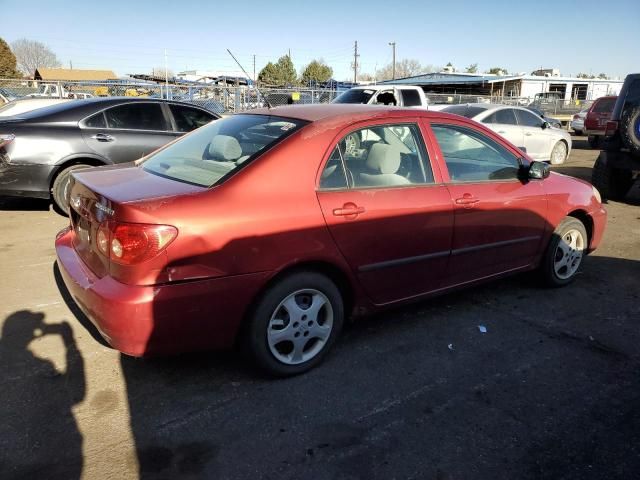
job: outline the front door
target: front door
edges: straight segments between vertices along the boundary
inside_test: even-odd
[[[374,303],[382,304],[413,297],[438,288],[442,283],[450,252],[453,221],[451,199],[447,189],[434,174],[417,124],[411,123],[369,124],[343,132],[340,140],[334,148],[322,172],[318,197],[325,219],[333,238],[366,292]]]
[[[452,253],[448,271],[448,281],[453,285],[517,269],[531,264],[538,254],[543,233],[547,227],[545,219],[547,204],[542,181],[520,180],[520,163],[518,157],[485,133],[467,126],[441,121],[430,126],[439,145],[449,178],[447,184],[454,203],[455,213]]]
[[[529,111],[521,109],[517,109],[516,111],[520,125],[523,127],[524,135],[524,144],[528,155],[536,160],[545,161],[550,161],[552,146],[552,135],[547,128],[543,128],[544,120],[540,117]]]
[[[511,143],[518,148],[523,149],[525,145],[523,128],[518,124],[513,108],[502,108],[495,111],[481,121],[488,127],[506,139]]]

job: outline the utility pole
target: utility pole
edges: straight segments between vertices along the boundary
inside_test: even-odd
[[[358,49],[358,43],[359,42],[355,41],[354,48],[354,62],[353,66],[354,70],[354,83],[357,83],[358,73],[358,56],[359,58]]]
[[[165,73],[165,78],[166,94],[166,98],[169,99],[169,95],[168,76],[168,72],[167,55],[167,51],[168,50],[164,49],[164,53]]]
[[[70,70],[74,69],[73,68],[71,59],[69,62]]]
[[[393,55],[392,66],[392,79],[395,80],[396,76],[396,43],[395,41],[393,42],[389,42],[389,45],[392,46]]]
[[[256,56],[254,53],[253,58],[253,77],[254,85],[257,81],[256,76]]]

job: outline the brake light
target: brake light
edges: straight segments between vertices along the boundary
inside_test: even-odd
[[[15,139],[15,135],[11,134],[0,134],[0,148],[10,143]]]
[[[177,237],[178,231],[175,227],[167,225],[123,223],[113,221],[104,223],[98,228],[96,243],[98,250],[112,261],[124,265],[132,265],[141,263],[157,256]]]
[[[610,136],[614,135],[618,128],[618,122],[616,121],[610,120],[606,122],[605,132],[605,136]]]

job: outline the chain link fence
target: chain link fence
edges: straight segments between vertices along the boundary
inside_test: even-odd
[[[253,87],[241,86],[182,84],[165,84],[145,82],[88,82],[42,81],[0,79],[0,103],[27,98],[54,98],[77,99],[97,97],[124,96],[168,99],[195,104],[219,114],[229,114],[268,106],[276,106],[290,104],[330,103],[337,95],[336,90],[295,88],[283,89],[263,88],[259,90]]]

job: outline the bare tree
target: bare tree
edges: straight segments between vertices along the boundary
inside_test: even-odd
[[[165,70],[165,67],[156,67],[152,69],[152,71],[151,75],[157,77],[165,78],[165,72],[166,72],[166,76],[166,77],[171,78],[175,77],[174,76],[174,72],[170,69],[166,69],[166,71]]]
[[[396,63],[395,73],[396,71],[396,78],[401,78],[414,76],[427,73],[431,73],[439,71],[440,69],[433,65],[427,65],[425,66],[421,65],[419,61],[414,59],[404,59]],[[378,80],[390,80],[393,76],[393,66],[391,63],[380,70],[378,70],[376,76]]]
[[[49,49],[46,45],[37,41],[22,38],[13,42],[11,46],[17,62],[18,69],[25,75],[34,75],[36,68],[55,68],[60,67],[60,63],[54,52]]]

